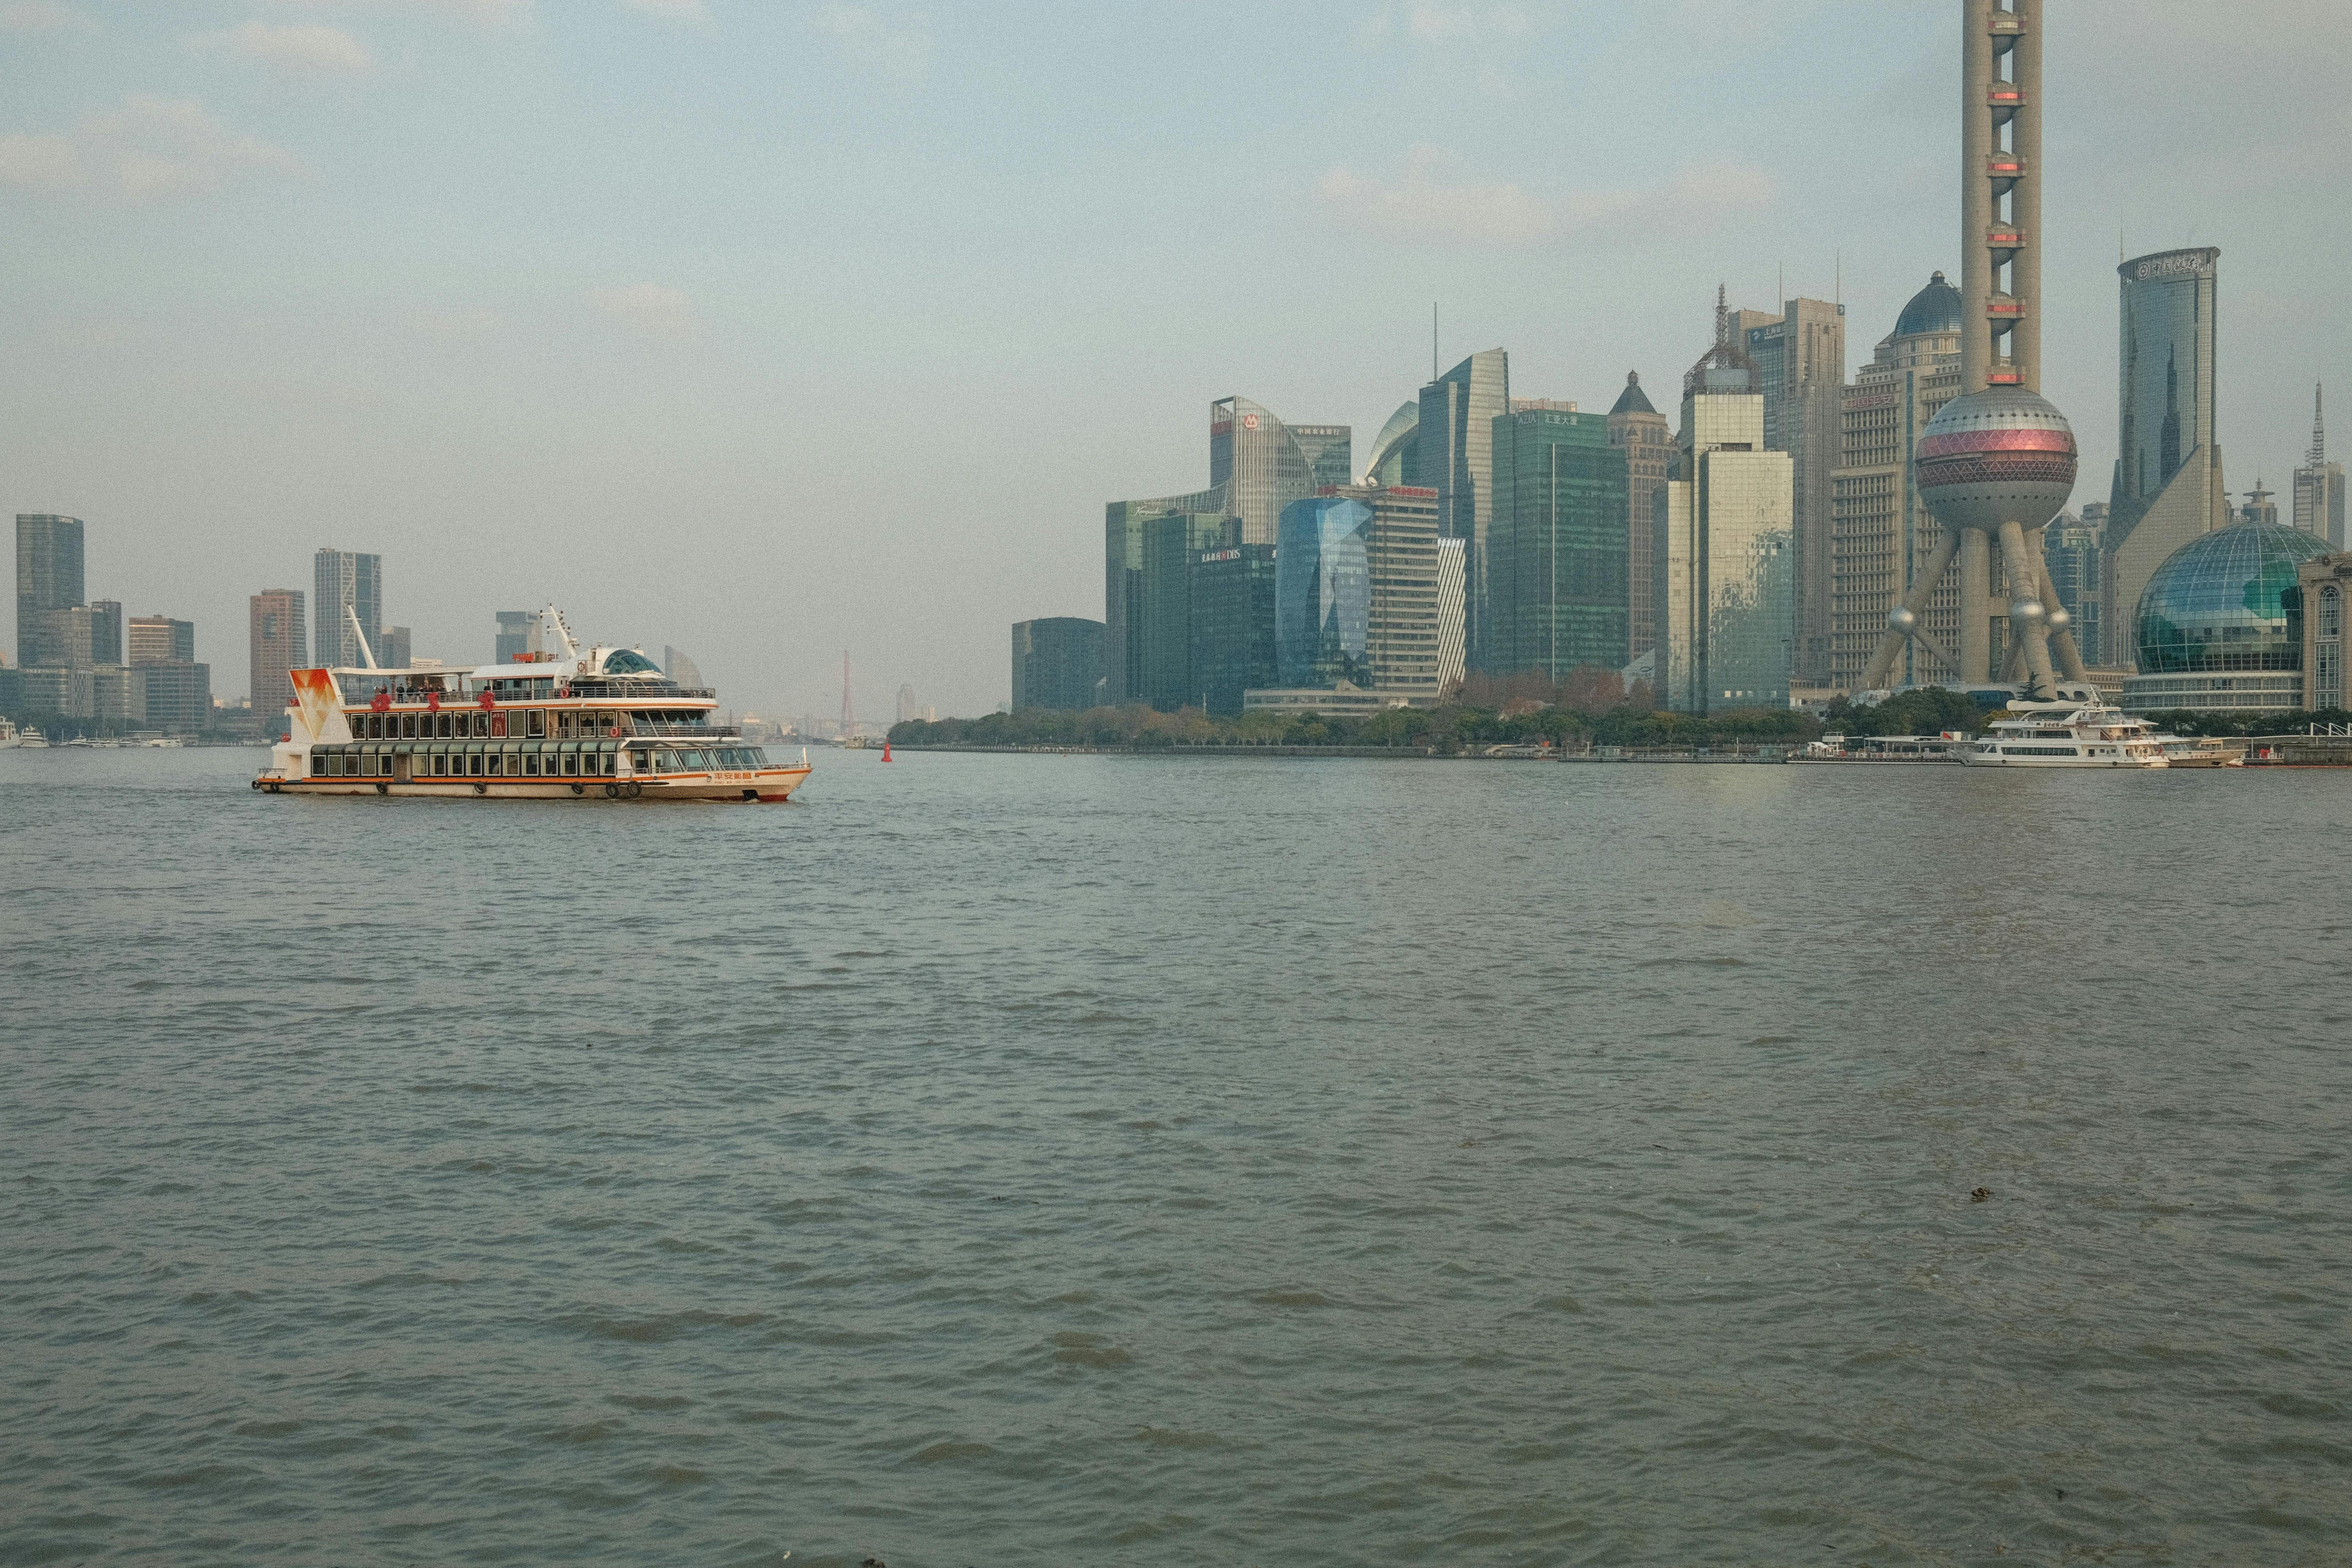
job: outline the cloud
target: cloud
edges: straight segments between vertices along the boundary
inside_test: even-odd
[[[929,77],[934,42],[929,31],[919,26],[896,26],[870,8],[828,0],[811,14],[810,22],[814,30],[834,39],[843,55],[879,70],[887,79],[906,84],[918,84]]]
[[[52,0],[14,0],[7,4],[0,4],[0,29],[30,35],[98,31],[98,24],[87,15]]]
[[[1513,183],[1464,178],[1459,158],[1425,143],[1412,148],[1400,179],[1388,184],[1359,176],[1345,166],[1335,168],[1318,184],[1327,217],[1342,228],[1398,239],[1503,248],[1521,247],[1556,240],[1567,243],[1689,237],[1716,228],[1725,217],[1769,206],[1777,193],[1771,177],[1762,170],[1730,163],[1687,165],[1664,183],[1653,186],[1578,192],[1548,198]]]
[[[313,24],[276,26],[252,20],[226,32],[198,35],[190,39],[191,47],[225,50],[267,66],[284,75],[318,78],[366,73],[375,62],[362,41],[335,26]]]
[[[645,338],[677,341],[696,335],[700,328],[689,297],[678,289],[647,281],[622,287],[594,289],[588,291],[587,300],[596,310]]]
[[[621,0],[625,8],[651,17],[677,24],[706,26],[712,25],[713,19],[705,0]]]
[[[436,16],[486,30],[522,26],[530,21],[533,11],[533,0],[372,0],[378,9]],[[279,0],[279,4],[290,8],[317,10],[344,8],[363,0]]]
[[[196,100],[131,95],[121,109],[88,117],[68,132],[0,136],[0,185],[54,194],[77,194],[130,204],[148,204],[207,194],[238,173],[257,171],[295,174],[306,172],[301,161],[289,152],[221,126]]]

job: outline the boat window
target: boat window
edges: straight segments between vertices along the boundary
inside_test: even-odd
[[[489,735],[494,738],[502,738],[508,734],[508,716],[503,712],[494,712],[489,715]]]
[[[534,709],[528,710],[526,733],[534,739],[545,735],[545,710]]]

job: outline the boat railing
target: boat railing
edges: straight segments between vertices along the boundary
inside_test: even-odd
[[[624,727],[628,733],[640,737],[715,741],[741,741],[740,725],[719,725],[681,722],[636,721]]]

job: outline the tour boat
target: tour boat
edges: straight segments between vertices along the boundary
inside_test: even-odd
[[[274,794],[457,797],[784,802],[811,774],[807,760],[782,765],[742,741],[740,727],[714,723],[715,692],[672,682],[640,649],[599,646],[582,648],[551,605],[539,622],[541,652],[467,671],[428,665],[381,669],[360,635],[364,667],[293,669],[288,733],[272,748],[272,764],[251,782],[255,790]]]
[[[2004,717],[1994,720],[1990,732],[1955,749],[1965,764],[2049,768],[2163,768],[2170,765],[2166,743],[2173,738],[2160,734],[2145,721],[2108,705],[2095,694],[2087,699],[2069,697],[2060,700],[2012,700]]]

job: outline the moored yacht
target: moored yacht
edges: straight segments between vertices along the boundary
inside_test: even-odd
[[[2168,739],[2143,720],[2105,703],[2095,689],[2080,689],[2053,701],[2021,698],[2008,702],[2006,715],[1994,721],[1989,732],[1954,749],[1967,765],[2091,768],[2161,768],[2168,766]]]
[[[740,728],[715,723],[715,691],[679,686],[636,648],[579,646],[552,606],[540,617],[540,646],[560,649],[464,671],[427,664],[393,670],[378,668],[361,632],[362,668],[294,669],[287,735],[272,750],[272,765],[252,781],[256,791],[294,794],[783,802],[812,772],[807,761],[781,764],[742,740]]]

